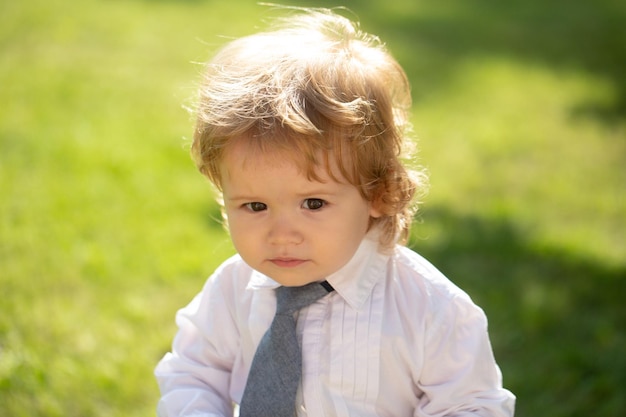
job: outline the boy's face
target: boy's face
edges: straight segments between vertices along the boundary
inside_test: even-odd
[[[334,182],[323,168],[316,172],[324,182],[311,181],[292,161],[272,153],[265,155],[259,152],[255,154],[248,151],[238,141],[228,149],[221,165],[222,183],[225,210],[232,240],[237,251],[248,265],[285,286],[299,286],[322,280],[345,265],[352,257],[368,229],[370,217],[378,217],[379,213],[360,194],[356,187],[346,182]]]

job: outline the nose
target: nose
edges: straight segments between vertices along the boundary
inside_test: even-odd
[[[303,235],[296,219],[292,216],[284,213],[274,215],[270,226],[268,239],[271,244],[276,245],[297,245],[303,241]]]

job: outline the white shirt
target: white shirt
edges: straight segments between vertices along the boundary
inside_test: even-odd
[[[336,290],[298,313],[297,330],[301,342],[303,358],[303,375],[296,406],[298,416],[368,417],[485,416],[501,417],[513,415],[515,397],[502,387],[500,371],[495,362],[488,337],[486,316],[467,295],[418,254],[399,245],[389,254],[379,253],[377,241],[368,234],[349,263],[327,279]],[[276,307],[274,290],[279,284],[246,265],[239,256],[234,256],[219,267],[193,301],[178,312],[176,319],[179,331],[174,340],[172,352],[165,355],[155,370],[162,394],[158,409],[159,416],[196,417],[233,416],[233,405],[241,400],[249,370],[257,345],[272,321]]]

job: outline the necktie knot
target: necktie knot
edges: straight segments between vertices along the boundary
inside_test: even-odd
[[[282,315],[285,314],[289,315],[311,304],[333,290],[332,286],[328,282],[324,281],[323,283],[314,282],[301,287],[288,287],[282,286],[277,288],[276,291],[277,303],[276,314]]]

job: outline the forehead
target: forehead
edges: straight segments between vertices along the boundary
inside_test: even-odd
[[[295,167],[294,173],[307,177],[310,181],[323,182],[331,180],[337,182],[347,182],[344,177],[332,151],[325,152],[321,150],[301,149],[297,146],[290,148],[278,146],[261,146],[243,138],[238,138],[231,141],[224,150],[220,165],[220,170],[223,178],[232,177],[240,171],[249,172],[275,167],[283,167],[288,166]]]

